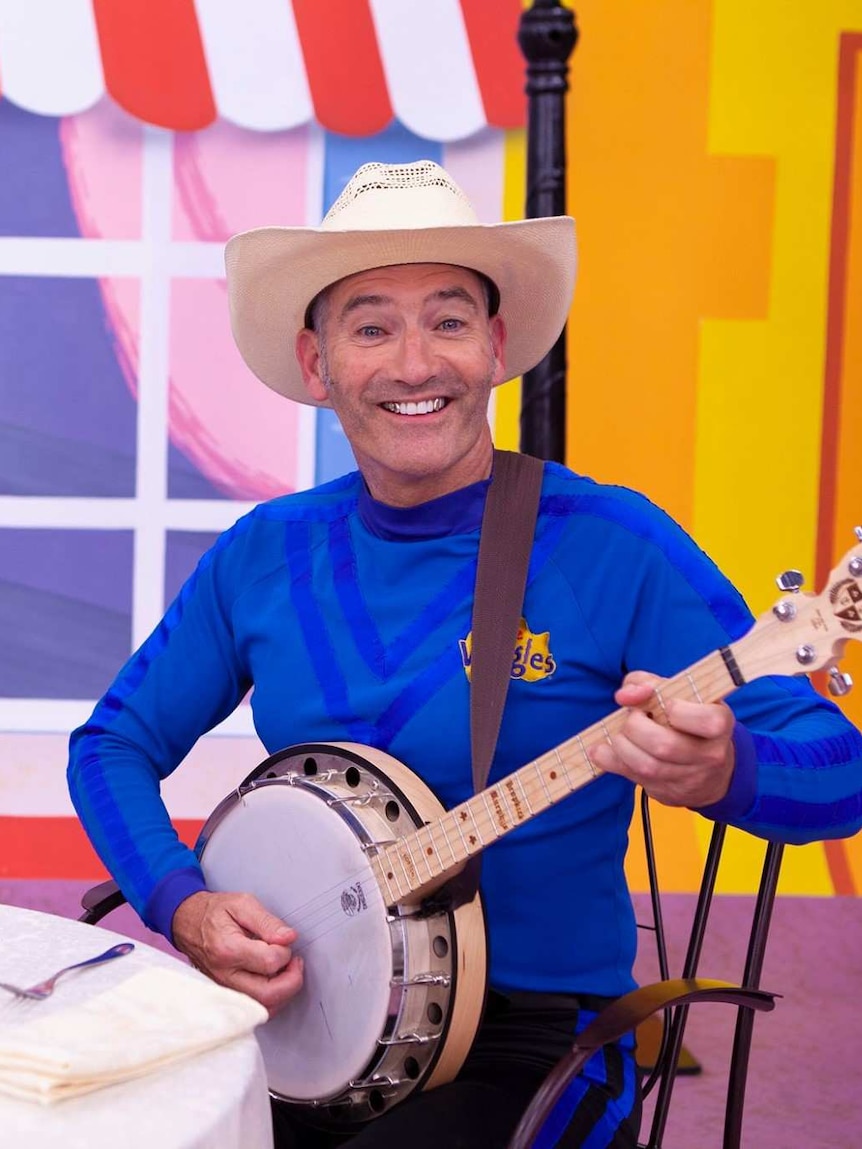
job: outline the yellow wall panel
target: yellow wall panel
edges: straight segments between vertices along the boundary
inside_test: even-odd
[[[575,55],[568,132],[571,209],[577,217],[581,242],[581,277],[570,326],[569,461],[577,470],[642,489],[690,529],[692,523],[699,322],[712,309],[723,315],[765,314],[767,302],[773,172],[771,161],[707,156],[711,6],[675,0],[661,5],[579,3],[578,16],[585,36]],[[739,251],[735,267],[728,267],[721,254],[730,248]]]
[[[522,130],[513,130],[505,132],[504,155],[503,206],[502,215],[503,220],[513,220],[523,218],[526,181],[526,132]],[[495,393],[493,430],[495,444],[499,449],[518,450],[520,442],[521,379],[515,379],[497,388]]]
[[[772,578],[786,567],[800,567],[817,590],[825,467],[834,466],[835,555],[850,546],[849,528],[862,517],[862,183],[853,168],[840,397],[834,455],[822,459],[824,388],[833,233],[837,89],[841,36],[862,28],[860,0],[828,0],[816,7],[785,0],[668,1],[658,6],[623,0],[612,5],[586,0],[576,6],[582,37],[574,55],[567,130],[570,211],[577,217],[581,252],[580,279],[569,329],[568,462],[577,470],[642,490],[678,518],[736,582],[757,614],[768,609],[779,595]],[[862,889],[862,843],[855,841],[788,849],[781,884],[783,892],[818,894]],[[682,810],[665,827],[674,836],[667,879],[690,889],[697,879],[710,826]],[[759,875],[763,846],[735,832],[729,838],[721,889],[750,892]],[[862,644],[846,658],[857,670],[861,690],[841,703],[857,723],[862,722]],[[628,865],[635,889],[644,887],[638,827]],[[862,156],[862,98],[856,93],[854,157]]]

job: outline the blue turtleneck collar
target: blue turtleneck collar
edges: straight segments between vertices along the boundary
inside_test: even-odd
[[[360,488],[358,503],[358,513],[363,524],[374,536],[391,541],[408,541],[442,537],[479,531],[487,493],[491,479],[485,479],[435,499],[410,507],[394,507],[373,499],[363,481]]]

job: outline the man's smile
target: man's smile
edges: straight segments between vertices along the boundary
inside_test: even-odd
[[[418,401],[400,402],[384,402],[379,405],[385,409],[396,414],[410,416],[431,414],[440,411],[448,404],[449,400],[443,397]]]

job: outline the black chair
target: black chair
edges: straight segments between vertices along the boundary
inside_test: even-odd
[[[653,922],[640,928],[654,932],[660,981],[640,988],[612,1003],[580,1034],[570,1053],[557,1064],[540,1088],[510,1142],[509,1149],[530,1149],[552,1109],[572,1080],[597,1049],[641,1027],[658,1013],[663,1014],[658,1050],[641,1086],[645,1097],[658,1088],[647,1139],[639,1144],[639,1149],[661,1149],[674,1086],[679,1067],[689,1006],[701,1002],[725,1002],[737,1007],[738,1013],[729,1071],[723,1149],[739,1149],[747,1072],[755,1012],[773,1010],[776,995],[759,989],[759,984],[783,850],[781,843],[767,843],[759,890],[753,914],[744,970],[740,984],[697,978],[697,973],[727,827],[718,823],[713,829],[680,978],[671,979],[648,797],[642,792],[641,807]],[[126,901],[115,882],[107,881],[84,892],[81,921],[93,925]]]
[[[759,888],[753,912],[741,984],[699,978],[697,974],[726,831],[724,824],[714,824],[680,978],[671,980],[648,797],[642,792],[641,807],[653,919],[653,924],[640,927],[654,932],[661,981],[637,989],[612,1003],[580,1034],[570,1053],[558,1062],[536,1094],[510,1142],[509,1149],[531,1149],[555,1104],[595,1051],[630,1032],[634,1032],[660,1013],[662,1017],[661,1035],[653,1065],[646,1071],[642,1086],[643,1097],[658,1089],[648,1131],[642,1128],[639,1149],[661,1149],[680,1060],[689,1007],[700,1002],[725,1002],[738,1008],[729,1072],[722,1149],[739,1149],[748,1068],[755,1012],[773,1010],[777,995],[760,989],[759,984],[783,851],[781,843],[766,843]]]

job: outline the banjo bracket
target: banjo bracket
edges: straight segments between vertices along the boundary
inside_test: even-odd
[[[376,1090],[382,1087],[394,1088],[403,1084],[406,1078],[397,1078],[387,1075],[385,1076],[374,1076],[364,1079],[357,1079],[349,1081],[348,1088],[355,1090]]]
[[[410,1032],[391,1038],[380,1038],[378,1043],[381,1045],[391,1046],[403,1044],[414,1044],[424,1045],[437,1040],[439,1035],[435,1034],[421,1034],[417,1032]]]
[[[368,805],[378,797],[372,792],[368,792],[363,794],[356,794],[329,798],[325,800],[328,807],[335,807],[341,805],[348,805],[360,807],[364,807]]]
[[[414,975],[408,979],[392,978],[389,983],[393,987],[404,987],[434,985],[447,987],[451,985],[451,976],[443,973],[423,972]]]

